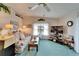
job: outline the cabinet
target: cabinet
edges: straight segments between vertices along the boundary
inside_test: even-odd
[[[15,55],[15,42],[17,42],[17,41],[14,37],[14,35],[9,35],[11,36],[6,36],[2,37],[4,38],[0,37],[0,56],[9,56],[12,55],[10,56]]]
[[[15,54],[15,44],[13,44],[8,47],[4,49],[2,47],[2,50],[0,50],[0,56],[14,56]],[[3,45],[2,44],[2,46],[3,46]]]

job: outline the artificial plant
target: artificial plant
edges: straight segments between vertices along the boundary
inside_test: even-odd
[[[9,13],[10,15],[10,11],[9,8],[5,5],[1,3],[0,4],[0,10],[1,12],[2,8],[5,13]]]

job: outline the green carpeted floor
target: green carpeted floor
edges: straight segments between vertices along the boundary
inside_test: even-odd
[[[47,40],[40,40],[39,45],[38,51],[37,53],[35,49],[30,49],[32,50],[28,52],[27,47],[25,49],[22,54],[16,54],[16,56],[78,56],[79,54],[78,54],[74,51],[68,47],[64,45],[61,45],[57,43]]]

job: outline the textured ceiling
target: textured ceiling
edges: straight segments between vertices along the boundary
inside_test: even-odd
[[[64,16],[70,14],[70,13],[79,12],[79,4],[77,3],[47,3],[47,4],[51,11],[49,12],[48,12],[41,6],[40,6],[33,10],[29,10],[28,8],[35,5],[37,3],[13,3],[9,4],[6,4],[12,8],[18,13],[22,15],[36,16],[40,16],[38,17],[45,15],[45,17],[59,18]]]

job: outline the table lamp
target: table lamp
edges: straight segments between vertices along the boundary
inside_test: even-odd
[[[13,27],[13,25],[11,24],[6,24],[5,27],[7,29],[12,29]]]

